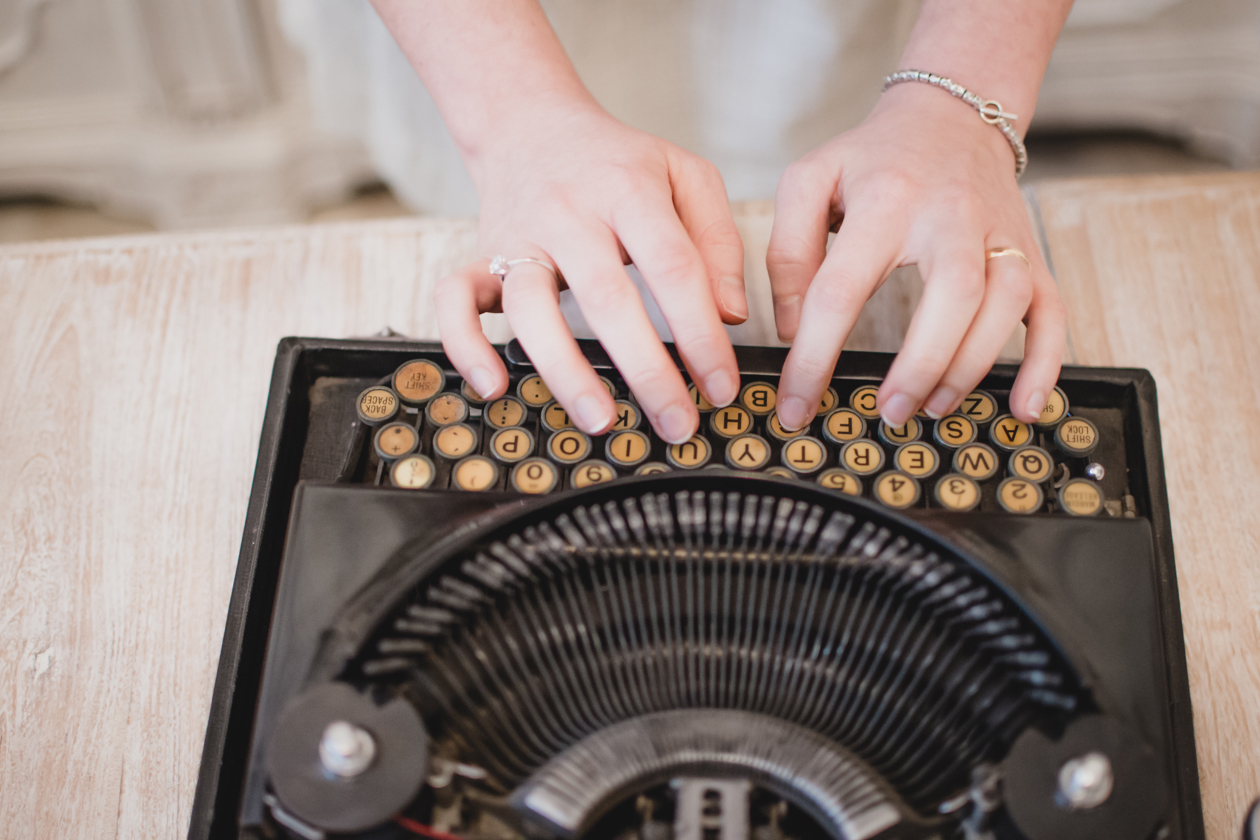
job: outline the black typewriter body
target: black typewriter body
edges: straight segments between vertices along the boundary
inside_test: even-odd
[[[770,457],[752,472],[732,468],[730,439],[707,426],[710,460],[688,470],[649,432],[638,464],[614,461],[605,435],[573,462],[552,459],[556,481],[546,494],[519,493],[511,460],[495,459],[483,405],[458,418],[478,432],[474,450],[496,468],[485,490],[452,489],[457,460],[438,458],[423,404],[410,416],[403,405],[374,427],[363,422],[355,402],[409,361],[426,360],[443,370],[442,393],[461,393],[461,383],[436,344],[390,340],[285,339],[279,348],[189,832],[191,838],[332,837],[606,837],[642,839],[933,838],[1198,840],[1205,836],[1153,380],[1142,370],[1065,368],[1060,380],[1067,416],[1086,421],[1097,436],[1086,458],[1056,447],[1054,429],[1033,429],[1025,442],[1054,461],[1030,513],[1008,507],[998,488],[1023,481],[1008,450],[993,444],[995,473],[975,481],[975,500],[955,511],[935,489],[958,464],[925,417],[914,437],[940,457],[904,508],[877,494],[881,474],[896,472],[903,443],[872,423],[859,438],[879,448],[885,469],[858,477],[857,497],[821,476],[844,468],[843,446],[815,422],[808,433],[823,446],[823,463],[770,473],[793,455],[769,430],[770,415],[749,414],[746,432],[769,441]],[[431,454],[426,487],[393,486],[376,430],[401,418],[417,427],[411,454]],[[834,410],[887,373],[891,355],[846,352],[833,381]],[[735,348],[744,383],[777,384],[784,349]],[[1094,516],[1069,516],[1061,490],[1072,480],[1096,487],[1101,505]],[[527,400],[519,424],[538,458],[556,432]],[[1017,369],[999,364],[979,387],[1002,406]],[[598,344],[582,348],[622,400],[630,396]],[[503,348],[514,388],[534,373],[517,346]],[[331,738],[331,722],[356,724]],[[667,474],[634,474],[659,462]]]

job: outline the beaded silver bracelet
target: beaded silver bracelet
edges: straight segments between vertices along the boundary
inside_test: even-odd
[[[982,120],[997,127],[1008,141],[1016,158],[1016,178],[1020,177],[1026,168],[1028,160],[1026,149],[1018,134],[1008,121],[1018,119],[1017,115],[1005,112],[996,100],[985,100],[951,79],[919,70],[902,70],[885,77],[883,91],[897,84],[908,82],[921,82],[940,87],[970,105],[977,110]]]

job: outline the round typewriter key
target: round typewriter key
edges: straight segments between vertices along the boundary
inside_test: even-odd
[[[1071,457],[1085,457],[1092,453],[1097,446],[1099,439],[1097,428],[1089,421],[1080,417],[1070,417],[1064,421],[1056,428],[1054,436],[1055,444],[1066,454]]]
[[[422,405],[442,391],[445,386],[445,374],[439,366],[429,360],[412,360],[401,365],[393,375],[393,386],[404,403],[414,406]]]
[[[660,474],[669,472],[670,468],[665,464],[658,462],[650,462],[640,465],[634,472],[635,476]]]
[[[616,400],[614,404],[616,420],[610,431],[615,432],[639,428],[642,419],[640,411],[634,403],[627,400]]]
[[[902,426],[890,426],[882,420],[878,423],[877,435],[883,442],[891,446],[896,447],[908,442],[916,441],[920,438],[922,431],[922,425],[919,419],[911,416]]]
[[[408,489],[423,489],[428,487],[433,481],[436,472],[432,461],[424,455],[411,454],[395,462],[391,468],[390,475],[391,483],[396,487]]]
[[[713,410],[714,406],[700,393],[697,386],[694,383],[689,386],[689,394],[693,402],[696,406],[700,413],[706,413]]]
[[[533,437],[528,430],[518,427],[513,427],[496,431],[490,439],[490,450],[495,459],[507,464],[516,463],[528,457],[532,454],[534,442]]]
[[[684,443],[670,445],[666,450],[667,461],[674,467],[682,469],[696,469],[704,466],[710,459],[712,450],[708,440],[700,435],[696,435]]]
[[[791,431],[784,429],[779,421],[777,411],[772,413],[766,422],[766,432],[773,438],[781,442],[787,441],[807,433],[807,427],[795,431]]]
[[[452,473],[451,482],[454,489],[469,491],[482,491],[493,487],[498,479],[498,468],[494,462],[482,455],[472,455],[462,460],[456,464]]]
[[[997,499],[1002,508],[1008,512],[1019,514],[1027,514],[1035,512],[1040,509],[1044,501],[1044,497],[1041,489],[1037,484],[1018,477],[1010,477],[1000,483],[997,490]]]
[[[1008,459],[1008,468],[1013,475],[1035,483],[1040,483],[1049,479],[1054,469],[1054,463],[1051,457],[1045,450],[1035,446],[1025,446],[1011,453]]]
[[[815,438],[807,436],[802,436],[784,444],[781,450],[781,461],[782,465],[799,474],[807,474],[815,472],[821,468],[827,459],[827,451],[823,443]]]
[[[753,382],[744,386],[739,395],[739,403],[752,414],[759,416],[767,414],[774,410],[777,398],[776,388],[768,383],[764,382]]]
[[[516,390],[517,395],[528,407],[537,408],[543,406],[553,399],[551,391],[539,375],[533,374],[520,380]]]
[[[795,480],[798,477],[792,471],[784,467],[776,465],[766,469],[764,474],[778,478]]]
[[[866,434],[866,422],[862,416],[852,409],[848,408],[839,408],[826,415],[822,425],[823,437],[835,444],[843,444],[862,437]]]
[[[989,432],[990,441],[999,448],[1009,451],[1018,449],[1028,444],[1032,437],[1032,429],[1028,424],[1018,420],[1010,415],[1002,415],[993,422]]]
[[[506,396],[487,404],[483,410],[483,420],[494,429],[505,428],[521,425],[525,421],[527,414],[524,404],[514,397]]]
[[[512,470],[510,474],[511,488],[518,492],[533,495],[551,493],[556,487],[559,480],[559,470],[550,462],[544,459],[535,457],[518,463]]]
[[[842,468],[831,468],[821,473],[817,479],[817,483],[826,488],[838,491],[851,496],[860,496],[862,492],[862,484],[860,479],[852,473]]]
[[[998,414],[998,404],[995,398],[986,391],[977,390],[972,392],[965,397],[956,413],[966,416],[978,425],[984,425],[990,421]]]
[[[980,489],[976,482],[967,476],[956,473],[950,473],[937,481],[934,491],[935,500],[943,507],[950,510],[960,512],[972,510],[979,504],[981,497]]]
[[[459,395],[452,393],[443,393],[428,402],[425,408],[426,416],[433,425],[440,427],[464,422],[468,415],[469,409],[467,402]]]
[[[611,481],[618,476],[610,465],[602,461],[591,460],[577,465],[573,470],[570,478],[570,482],[573,488],[578,489]]]
[[[732,438],[750,432],[752,425],[751,415],[744,409],[736,405],[731,405],[716,410],[711,414],[710,425],[713,432],[724,438]]]
[[[391,389],[380,386],[374,386],[363,391],[356,400],[356,408],[360,421],[369,426],[376,426],[391,420],[399,411],[399,401],[396,394]]]
[[[477,443],[477,434],[469,425],[460,423],[444,427],[436,432],[433,439],[433,447],[435,454],[451,460],[457,460],[464,457],[473,451]]]
[[[1062,421],[1068,415],[1069,403],[1065,393],[1056,385],[1052,391],[1036,422],[1037,426],[1043,428],[1053,427]]]
[[[392,423],[379,428],[374,437],[374,447],[378,457],[385,461],[393,461],[413,452],[419,444],[419,436],[414,427],[405,423]]]
[[[877,444],[869,440],[863,439],[851,441],[845,444],[840,453],[841,466],[860,476],[871,475],[882,468],[884,461],[884,450]]]
[[[882,474],[876,480],[873,487],[874,497],[887,506],[896,509],[906,509],[917,503],[921,495],[920,485],[914,477],[897,471],[890,471]]]
[[[939,465],[939,456],[934,448],[921,442],[912,442],[900,446],[895,452],[893,458],[893,466],[898,470],[917,478],[922,478],[930,476],[935,473]]]
[[[612,380],[605,376],[598,376],[599,380],[605,387],[612,398],[616,400],[618,396],[616,387]]]
[[[817,415],[822,416],[835,409],[839,403],[839,398],[835,389],[829,386],[824,392],[821,398]]]
[[[466,379],[461,386],[461,394],[469,404],[476,406],[480,406],[487,402],[485,398],[478,394],[469,382]]]
[[[725,454],[725,462],[730,467],[743,470],[759,470],[766,466],[770,459],[771,451],[769,443],[762,437],[755,435],[743,435],[728,442]]]
[[[563,406],[553,400],[544,407],[540,414],[542,425],[549,432],[557,432],[574,426]]]
[[[1058,499],[1061,506],[1067,513],[1078,516],[1095,516],[1103,509],[1103,499],[1101,493],[1096,484],[1089,480],[1078,478],[1069,481],[1062,486],[1058,493]]]
[[[936,422],[933,431],[933,437],[941,445],[951,449],[955,449],[973,442],[977,435],[977,426],[971,419],[964,415],[954,414],[942,418]]]
[[[982,443],[971,443],[957,450],[954,455],[952,466],[955,472],[961,473],[980,483],[991,478],[996,474],[998,467],[998,458],[993,449]]]
[[[849,400],[849,406],[866,420],[876,420],[879,416],[877,402],[878,386],[866,385],[858,388],[851,393]]]
[[[627,468],[635,467],[644,461],[651,453],[651,443],[647,435],[637,430],[629,429],[623,431],[611,433],[606,440],[605,449],[605,458],[616,467]]]
[[[552,435],[548,443],[548,453],[552,459],[562,464],[568,465],[575,464],[588,458],[591,452],[591,442],[589,437],[575,429],[566,429]]]

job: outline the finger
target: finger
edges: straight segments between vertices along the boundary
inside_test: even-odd
[[[579,347],[561,313],[556,279],[548,269],[533,263],[526,263],[513,268],[503,282],[503,304],[509,323],[531,362],[555,397],[583,431],[589,434],[601,434],[610,428],[616,418],[613,400]]]
[[[624,204],[615,218],[615,232],[643,276],[670,328],[676,348],[700,390],[711,403],[718,406],[729,404],[738,396],[739,377],[733,349],[722,325],[703,263],[698,252],[666,197]]]
[[[788,429],[802,428],[812,420],[823,392],[830,382],[841,350],[863,306],[872,293],[900,261],[901,229],[892,216],[877,210],[850,213],[840,228],[831,249],[804,296],[803,314],[782,373],[777,410],[781,424]]]
[[[1011,411],[1017,418],[1026,422],[1033,422],[1038,418],[1059,376],[1066,342],[1067,317],[1054,280],[1038,258],[1034,263],[1034,279],[1033,298],[1026,317],[1027,331],[1025,338],[1024,358],[1010,395]]]
[[[900,351],[880,388],[877,401],[882,418],[891,426],[902,426],[924,402],[940,380],[956,353],[984,298],[985,282],[984,237],[978,232],[945,231],[938,241],[950,243],[918,263],[924,279],[924,291]]]
[[[788,167],[778,185],[775,202],[775,214],[766,259],[774,303],[777,332],[781,341],[791,342],[797,334],[801,319],[802,305],[808,289],[826,258],[826,242],[832,223],[832,208],[838,182],[838,174],[833,167],[831,173],[815,158],[804,158]]]
[[[677,367],[657,335],[636,288],[625,271],[613,233],[607,227],[592,225],[583,231],[576,231],[551,251],[565,272],[583,315],[629,386],[647,417],[661,437],[671,443],[683,443],[698,429],[699,416]],[[708,306],[716,320],[716,310],[710,297]]]
[[[480,313],[495,311],[499,308],[501,299],[501,283],[498,276],[488,273],[489,260],[479,260],[461,268],[439,281],[434,292],[435,313],[444,350],[455,368],[481,397],[494,400],[507,390],[508,375],[502,360],[484,334],[479,317]]]
[[[743,272],[743,243],[733,218],[724,184],[716,167],[704,159],[684,162],[678,165],[679,172],[671,171],[671,182],[677,214],[704,263],[722,321],[727,324],[739,324],[747,320],[749,314]]]
[[[959,348],[939,382],[924,404],[924,410],[935,419],[953,412],[989,371],[1010,334],[1027,312],[1032,299],[1033,286],[1029,267],[1016,257],[1003,257],[986,261],[986,283],[984,299]]]

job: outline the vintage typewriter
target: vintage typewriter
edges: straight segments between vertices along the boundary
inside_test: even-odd
[[[488,403],[461,381],[435,343],[285,339],[279,349],[191,823],[191,838],[616,838],[620,840],[788,840],[792,839],[1201,840],[1204,831],[1153,379],[1143,370],[1066,368],[1038,423],[1026,426],[1005,412],[1015,368],[998,365],[954,416],[887,427],[874,412],[874,392],[892,356],[846,352],[810,428],[787,433],[773,413],[783,349],[736,348],[744,385],[735,404],[716,410],[694,392],[703,426],[693,441],[668,447],[654,435],[599,345],[583,346],[619,406],[617,427],[594,439],[575,429],[515,343],[502,348],[513,387]]]

